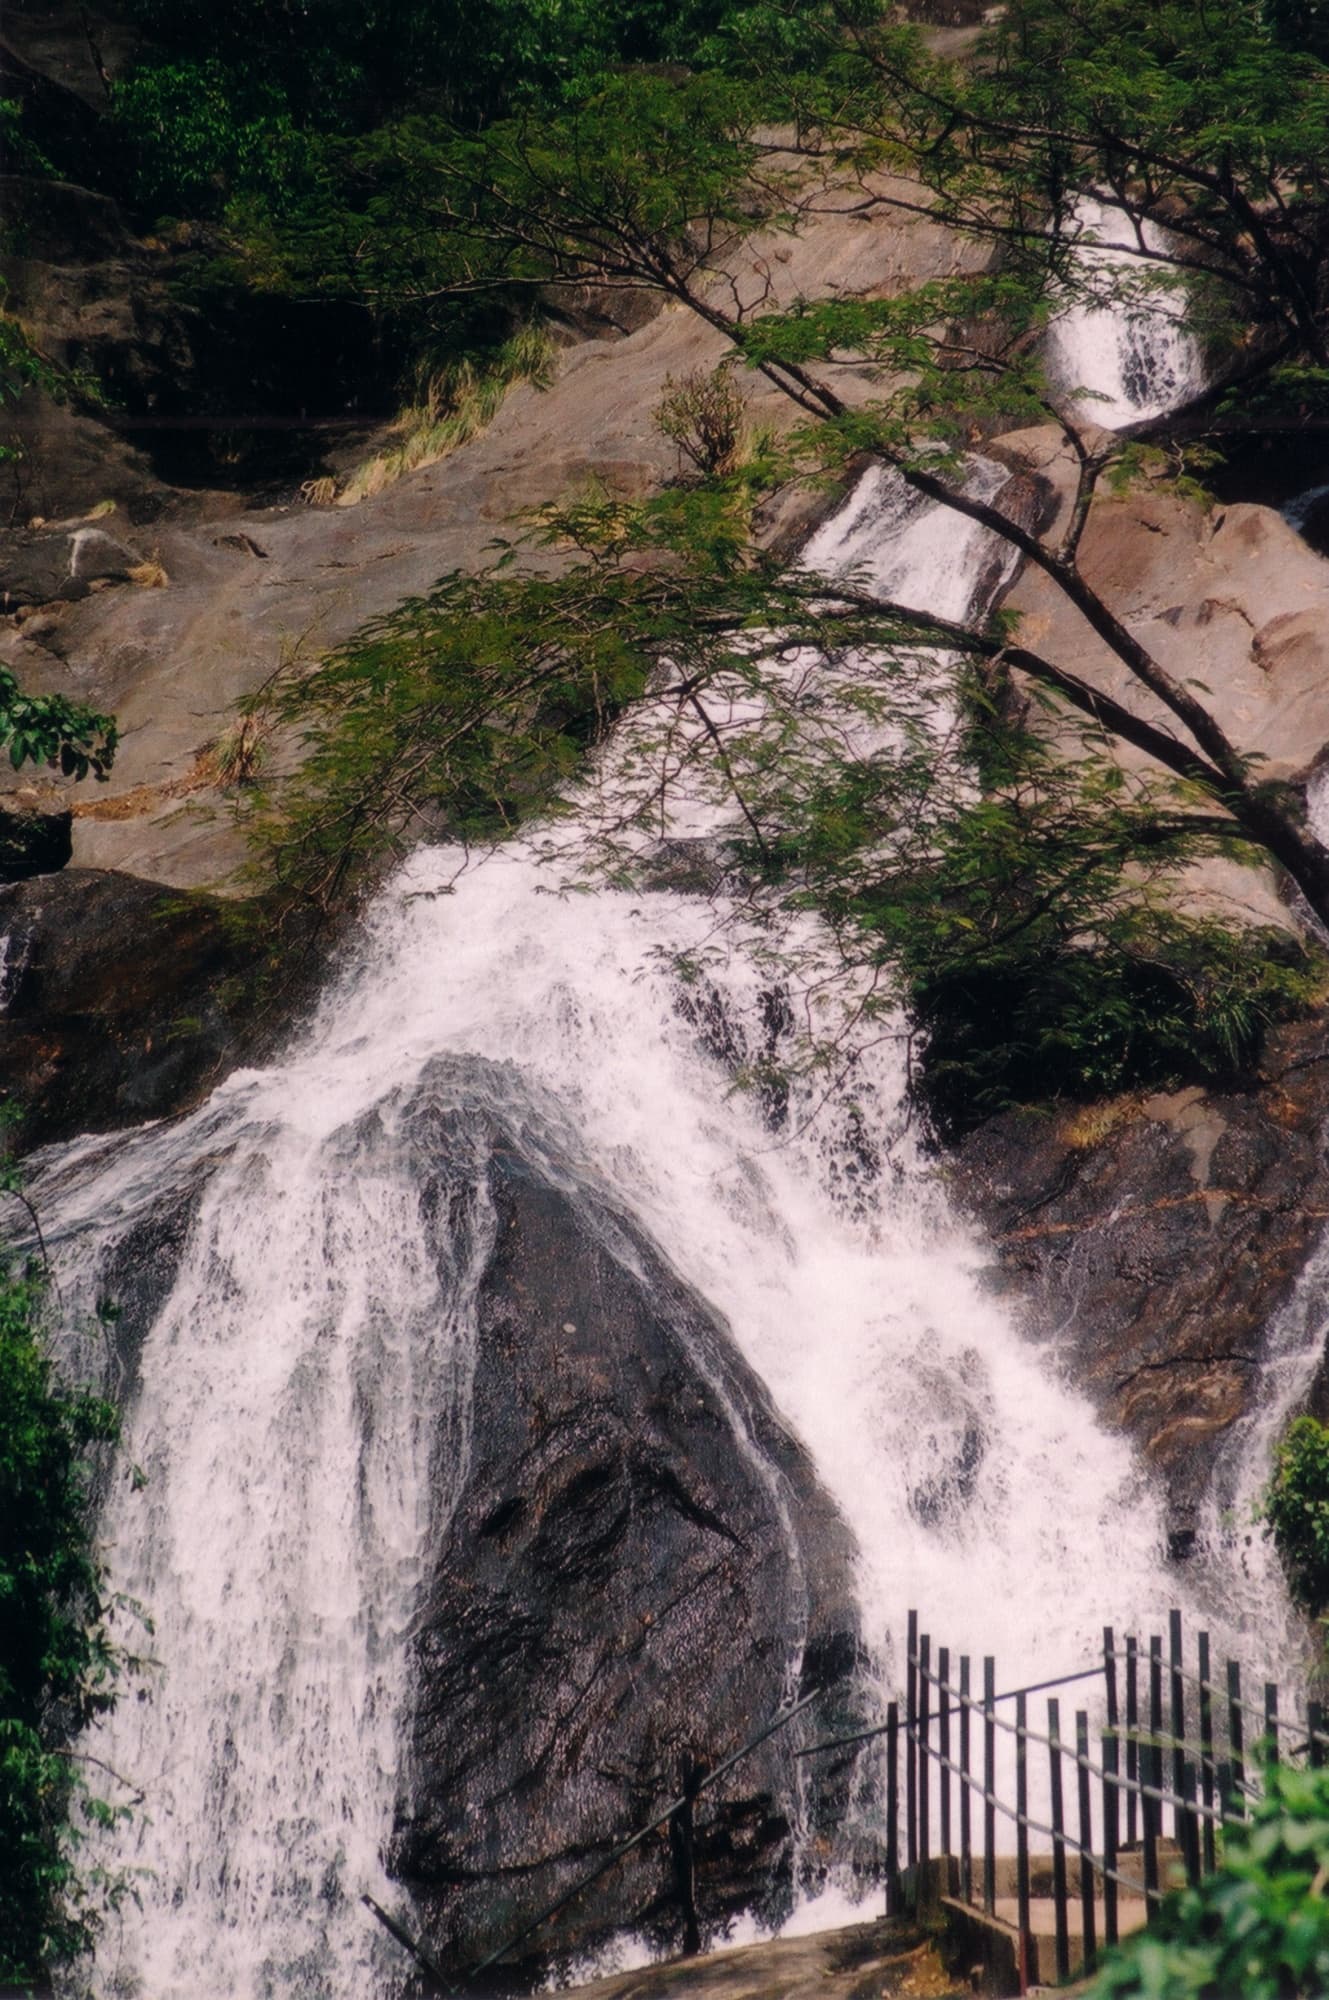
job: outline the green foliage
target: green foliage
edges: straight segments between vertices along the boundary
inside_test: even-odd
[[[100,1396],[67,1384],[52,1362],[44,1334],[48,1293],[38,1265],[0,1254],[0,1982],[27,1982],[89,1948],[103,1908],[127,1894],[127,1884],[85,1864],[80,1851],[89,1831],[114,1822],[128,1807],[108,1800],[89,1781],[90,1766],[69,1749],[78,1732],[113,1707],[127,1662],[111,1638],[106,1576],[92,1539],[90,1504],[95,1462],[119,1435],[116,1411]]]
[[[112,89],[112,119],[115,133],[128,158],[131,197],[151,214],[219,215],[233,191],[244,189],[289,202],[304,163],[304,148],[282,91],[269,79],[255,73],[239,82],[216,59],[142,65]]]
[[[39,387],[52,394],[58,394],[63,386],[60,371],[34,347],[18,321],[10,315],[0,311],[0,404],[15,401],[30,387]]]
[[[24,102],[13,98],[0,98],[0,156],[6,172],[41,177],[53,177],[55,168],[27,129]]]
[[[291,207],[256,196],[244,224],[274,283],[364,299],[386,318],[447,342],[482,298],[509,331],[518,301],[555,278],[650,288],[687,302],[812,420],[791,447],[804,471],[838,474],[862,452],[959,501],[965,447],[998,430],[1057,419],[1080,473],[1055,577],[1179,726],[1171,735],[1079,688],[1100,733],[1054,760],[979,674],[1005,634],[934,628],[864,590],[835,594],[776,576],[749,534],[756,475],[734,462],[735,413],[666,401],[663,418],[703,483],[632,510],[599,499],[564,509],[545,529],[579,560],[563,577],[455,578],[282,690],[273,723],[304,734],[310,759],[288,793],[261,801],[257,822],[287,884],[326,899],[421,827],[490,831],[559,793],[606,718],[631,703],[638,770],[591,842],[604,866],[627,869],[622,830],[665,817],[661,769],[729,798],[745,830],[729,857],[774,927],[810,906],[833,924],[848,971],[915,1009],[938,1120],[950,1129],[1007,1103],[1233,1073],[1253,1061],[1266,1022],[1306,1005],[1318,990],[1319,963],[1281,939],[1178,918],[1168,892],[1196,855],[1274,853],[1320,904],[1327,891],[1293,805],[1260,789],[1245,758],[1196,716],[1200,695],[1136,652],[1076,569],[1076,545],[1102,479],[1165,476],[1182,491],[1202,464],[1095,432],[1092,409],[1059,413],[1040,361],[1048,321],[1080,302],[1177,312],[1261,370],[1323,368],[1329,103],[1320,66],[1288,52],[1257,7],[1030,0],[993,21],[976,63],[942,61],[884,7],[774,3],[710,13],[702,41],[666,44],[664,15],[608,14],[588,4],[558,9],[558,74],[537,53],[552,10],[529,8],[512,34],[512,76],[498,92],[456,80],[361,130],[323,131],[307,186]],[[753,227],[794,228],[828,188],[851,189],[858,212],[919,209],[998,249],[988,271],[926,282],[891,299],[802,300],[782,312],[734,308],[714,274]],[[1157,249],[1145,268],[1083,257],[1075,198],[1088,187]],[[962,733],[939,687],[936,644],[958,646],[968,660],[968,762],[939,755],[939,735]],[[1113,727],[1173,775],[1129,781],[1105,747]],[[1016,647],[1023,673],[1076,704],[1066,673]],[[612,67],[610,57],[690,54],[690,71]],[[836,393],[845,363],[882,385],[878,401]],[[797,156],[769,143],[774,110],[797,130]],[[782,634],[780,672],[760,652],[770,631]],[[867,723],[890,749],[853,751]],[[783,670],[803,646],[816,670]]]
[[[568,95],[583,95],[608,68],[626,62],[689,61],[705,48],[708,38],[750,10],[748,0],[451,0],[373,0],[362,6],[347,0],[306,0],[277,9],[260,0],[223,0],[205,10],[184,10],[165,0],[134,0],[133,11],[153,41],[176,59],[214,63],[241,83],[261,75],[282,93],[301,129],[362,130],[413,99],[429,93],[456,123],[478,126],[522,104],[549,105]]]
[[[133,11],[160,52],[140,63],[113,91],[113,117],[128,158],[131,196],[152,213],[219,216],[235,197],[261,198],[272,217],[286,218],[310,203],[326,211],[356,204],[355,157],[322,142],[371,135],[424,107],[436,141],[448,129],[473,133],[517,112],[538,116],[594,94],[615,65],[692,59],[746,4],[739,0],[484,0],[439,7],[428,0],[382,0],[368,6],[321,0],[280,8],[244,0],[189,11],[160,0],[137,0]]]
[[[35,388],[60,403],[75,394],[93,401],[98,397],[96,387],[82,371],[72,370],[54,363],[34,345],[18,320],[0,307],[0,411],[19,400],[26,391]],[[0,439],[0,465],[22,457],[17,443]],[[0,280],[0,299],[3,295],[3,284]]]
[[[1310,1415],[1301,1415],[1290,1424],[1277,1445],[1271,1481],[1263,1497],[1260,1510],[1266,1531],[1273,1539],[1294,1597],[1313,1616],[1329,1611],[1329,1429]]]
[[[113,764],[119,735],[114,719],[61,696],[34,696],[22,694],[10,670],[0,667],[0,750],[7,750],[10,764],[16,771],[29,761],[60,769],[66,777],[106,779]]]
[[[1329,1772],[1273,1765],[1264,1773],[1265,1791],[1247,1824],[1227,1824],[1221,1866],[1199,1886],[1170,1894],[1150,1928],[1122,1944],[1092,1985],[1092,2000],[1316,2000],[1329,1989],[1329,1899],[1324,1892],[1329,1875]]]
[[[634,879],[643,849],[638,833],[667,834],[676,797],[713,797],[736,826],[727,854],[745,911],[760,909],[767,960],[793,965],[798,918],[812,908],[831,926],[850,993],[869,983],[868,1015],[908,1003],[918,1036],[921,1078],[936,1124],[953,1133],[1005,1106],[1229,1076],[1253,1062],[1267,1023],[1305,1010],[1325,983],[1321,960],[1282,933],[1236,929],[1178,914],[1170,890],[1179,869],[1201,852],[1246,853],[1232,823],[1191,791],[1126,778],[1095,735],[1056,756],[977,673],[960,676],[961,719],[947,718],[957,687],[913,622],[898,626],[888,607],[837,602],[835,584],[780,572],[752,546],[749,517],[768,473],[761,464],[633,506],[595,495],[545,516],[538,537],[574,559],[560,575],[517,574],[513,549],[489,575],[448,578],[437,592],[382,621],[312,671],[285,675],[274,690],[265,726],[301,734],[307,755],[295,780],[258,801],[259,839],[287,892],[329,901],[418,833],[446,828],[472,839],[507,830],[536,808],[550,814],[575,780],[582,828],[564,862],[592,879]],[[582,754],[626,708],[628,734],[592,778]]]
[[[254,802],[255,832],[279,882],[297,895],[330,904],[361,876],[439,824],[468,839],[489,837],[514,824],[535,803],[547,804],[577,770],[581,752],[625,700],[641,693],[655,654],[618,624],[619,596],[603,592],[596,577],[579,574],[565,582],[542,584],[504,576],[446,578],[427,599],[408,602],[313,668],[273,684],[265,725],[297,730],[305,750],[299,773],[275,800],[259,792]]]
[[[1329,967],[1288,934],[1181,915],[1172,892],[1179,867],[1208,848],[1233,849],[1230,827],[1198,811],[1176,788],[1131,783],[1090,738],[1077,756],[1051,752],[1035,733],[1005,716],[978,685],[964,764],[949,778],[926,740],[912,759],[834,761],[779,837],[780,863],[796,870],[805,897],[835,924],[843,955],[892,969],[919,1038],[920,1080],[936,1126],[949,1137],[1012,1105],[1090,1099],[1127,1090],[1230,1077],[1252,1065],[1269,1022],[1304,1013],[1322,993]]]

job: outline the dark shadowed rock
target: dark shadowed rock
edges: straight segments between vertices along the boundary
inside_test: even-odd
[[[402,1815],[393,1866],[428,1915],[434,1945],[451,1964],[474,1964],[674,1796],[687,1756],[714,1765],[798,1694],[853,1667],[859,1645],[848,1531],[716,1316],[675,1274],[643,1234],[548,1152],[517,1143],[509,1118],[424,1108],[411,1136],[435,1161],[426,1186],[444,1257],[479,1256],[478,1335],[464,1487],[442,1537],[418,1632],[413,1796]],[[698,1880],[704,1920],[750,1905],[771,1909],[789,1894],[796,1824],[816,1842],[843,1803],[842,1781],[794,1759],[794,1749],[834,1718],[820,1703],[719,1782],[700,1816]],[[677,1938],[668,1844],[663,1834],[647,1842],[539,1936],[544,1952],[579,1949],[617,1929],[640,1926]],[[478,1170],[488,1191],[491,1237],[462,1253],[455,1232],[464,1189]]]
[[[1051,1117],[1017,1111],[990,1121],[963,1140],[955,1160],[956,1190],[992,1231],[1003,1285],[1023,1299],[1031,1331],[1056,1338],[1066,1373],[1093,1396],[1107,1419],[1131,1435],[1166,1484],[1174,1552],[1189,1550],[1220,1440],[1255,1403],[1267,1329],[1329,1221],[1329,1173],[1322,1134],[1329,1109],[1329,1042],[1323,1022],[1286,1027],[1271,1036],[1259,1080],[1226,1092],[1190,1090],[1126,1100]]]
[[[239,924],[237,907],[207,895],[181,892],[115,872],[71,868],[0,888],[0,1063],[5,1098],[19,1107],[24,1148],[166,1115],[193,1101],[243,1053],[251,1061],[304,996],[317,966],[312,954],[291,953],[296,974],[281,982],[272,939],[261,923]]]
[[[143,1345],[174,1286],[207,1177],[201,1170],[183,1185],[164,1188],[161,1199],[115,1243],[97,1271],[101,1296],[114,1308],[115,1317],[108,1327],[108,1373],[104,1390],[124,1413],[138,1393]]]
[[[0,801],[0,884],[20,881],[38,875],[54,873],[67,865],[72,855],[72,814],[68,809],[55,811],[25,810]]]

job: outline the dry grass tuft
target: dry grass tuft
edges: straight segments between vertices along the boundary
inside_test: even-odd
[[[1079,1107],[1068,1116],[1059,1135],[1067,1146],[1076,1151],[1087,1151],[1100,1144],[1125,1126],[1136,1121],[1140,1115],[1140,1099],[1134,1095],[1122,1096]]]
[[[355,468],[335,495],[337,505],[350,506],[378,494],[404,475],[440,461],[483,430],[496,414],[511,387],[524,380],[542,388],[548,385],[555,350],[546,330],[533,324],[520,330],[482,364],[464,360],[422,377],[417,386],[417,400],[401,412],[395,427],[402,443]],[[329,482],[309,482],[320,487]]]

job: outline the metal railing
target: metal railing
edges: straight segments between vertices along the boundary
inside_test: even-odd
[[[884,1740],[884,1866],[887,1915],[916,1910],[938,1892],[1010,1929],[1021,1991],[1037,1977],[1070,1978],[1074,1959],[1086,1972],[1126,1927],[1150,1920],[1175,1876],[1196,1884],[1217,1865],[1223,1827],[1245,1818],[1267,1764],[1298,1757],[1315,1766],[1329,1762],[1329,1730],[1323,1705],[1310,1701],[1303,1724],[1281,1715],[1279,1687],[1266,1681],[1257,1702],[1245,1698],[1240,1663],[1229,1659],[1216,1679],[1208,1632],[1197,1633],[1194,1668],[1187,1661],[1181,1611],[1169,1613],[1167,1640],[1103,1633],[1101,1655],[1093,1663],[998,1693],[995,1656],[983,1656],[979,1692],[970,1656],[932,1645],[913,1610],[908,1613],[904,1709],[891,1700],[884,1722],[798,1748],[798,1760]],[[790,1704],[712,1769],[687,1761],[679,1794],[468,1970],[448,1975],[403,1924],[367,1895],[361,1899],[444,1995],[463,1994],[662,1828],[668,1827],[674,1894],[682,1920],[685,1956],[701,1948],[696,1881],[695,1810],[705,1792],[845,1679],[843,1673]],[[1094,1683],[1095,1707],[1076,1707],[1070,1731],[1063,1730],[1060,1690]],[[1053,1964],[1040,1963],[1034,1904],[1049,1921]],[[1046,1728],[1031,1723],[1030,1699],[1046,1693]],[[997,1840],[999,1820],[1014,1829],[1014,1854]],[[1030,1840],[1047,1843],[1036,1856]]]
[[[939,1866],[956,1899],[991,1918],[1012,1918],[1021,1989],[1050,1969],[1039,1964],[1032,1905],[1050,1902],[1056,1979],[1071,1977],[1073,1936],[1085,1971],[1122,1932],[1122,1898],[1130,1898],[1134,1921],[1149,1921],[1175,1874],[1194,1884],[1216,1867],[1222,1827],[1245,1816],[1265,1764],[1297,1755],[1318,1766],[1329,1754],[1323,1707],[1311,1701],[1304,1727],[1280,1717],[1278,1685],[1265,1682],[1259,1705],[1243,1698],[1241,1666],[1228,1659],[1221,1684],[1214,1678],[1209,1633],[1198,1633],[1196,1671],[1187,1666],[1181,1612],[1170,1612],[1167,1653],[1161,1635],[1118,1642],[1112,1628],[1104,1628],[1101,1658],[1094,1665],[997,1695],[995,1659],[982,1659],[982,1694],[973,1692],[970,1657],[960,1655],[955,1678],[949,1648],[937,1649],[909,1612],[905,1696],[904,1869],[900,1869],[898,1754],[887,1758],[888,1908],[898,1910],[925,1897]],[[1029,1723],[1029,1696],[1074,1681],[1101,1681],[1101,1709],[1093,1732],[1088,1708],[1075,1710],[1073,1736],[1063,1733],[1060,1700],[1048,1698],[1043,1731]],[[998,1815],[1015,1825],[1014,1896],[999,1897]],[[1036,1897],[1030,1836],[1046,1839],[1047,1894]],[[1002,1795],[997,1742],[1004,1736],[1014,1764],[1014,1802]],[[1030,1809],[1030,1782],[1043,1764],[1042,1813]],[[893,1747],[902,1723],[893,1703],[885,1726]],[[981,1839],[973,1841],[974,1806],[981,1808]],[[981,1766],[972,1754],[974,1730],[981,1731]],[[1014,1700],[1014,1721],[998,1712],[999,1702]]]

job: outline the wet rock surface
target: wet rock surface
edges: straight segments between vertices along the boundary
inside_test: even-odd
[[[608,1199],[571,1179],[557,1161],[523,1148],[505,1119],[423,1108],[411,1138],[433,1158],[424,1197],[436,1213],[441,1255],[456,1258],[460,1188],[480,1164],[491,1216],[478,1287],[478,1332],[464,1486],[443,1532],[418,1631],[413,1796],[401,1819],[393,1867],[429,1916],[432,1947],[452,1965],[475,1964],[675,1797],[688,1757],[714,1767],[796,1696],[828,1680],[839,1688],[719,1781],[698,1810],[697,1886],[704,1927],[742,1907],[777,1908],[791,1886],[796,1828],[816,1851],[844,1802],[846,1777],[796,1760],[794,1750],[845,1717],[858,1636],[849,1533],[721,1323]],[[679,1940],[668,1837],[661,1830],[539,1935],[543,1952],[572,1952],[627,1926]]]
[[[22,1112],[18,1135],[24,1148],[172,1114],[203,1094],[243,1049],[250,1061],[290,1019],[308,992],[318,966],[314,954],[292,957],[288,980],[275,978],[271,941],[260,924],[235,929],[235,912],[215,898],[171,892],[126,874],[74,868],[0,888],[0,1062],[5,1097]]]
[[[1235,1423],[1257,1405],[1267,1331],[1329,1220],[1329,1171],[1323,1134],[1329,1111],[1329,1031],[1321,1021],[1283,1028],[1271,1036],[1259,1077],[1244,1089],[1134,1097],[1054,1116],[1019,1111],[993,1119],[963,1140],[952,1162],[956,1192],[991,1232],[998,1259],[998,1282],[1021,1304],[1031,1333],[1055,1346],[1058,1364],[1138,1446],[1165,1484],[1174,1553],[1189,1553],[1220,1444]]]

